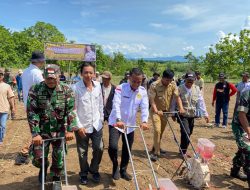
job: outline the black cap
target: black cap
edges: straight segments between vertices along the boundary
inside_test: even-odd
[[[34,51],[33,53],[32,51],[32,56],[30,60],[32,62],[44,62],[45,61],[45,57],[43,53],[43,52],[38,51]]]
[[[196,76],[194,72],[190,71],[185,74],[185,79],[194,80],[195,80]]]
[[[221,72],[220,74],[219,72],[219,77],[217,78],[221,79],[225,79],[226,78],[225,74]]]

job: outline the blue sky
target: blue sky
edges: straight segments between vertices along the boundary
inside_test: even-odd
[[[97,43],[103,46],[106,53],[120,51],[128,56],[137,57],[158,57],[180,55],[184,55],[191,51],[196,55],[203,55],[207,52],[210,45],[218,42],[219,38],[224,36],[230,32],[237,33],[245,27],[250,29],[250,1],[246,0],[153,0],[53,0],[0,0],[0,24],[8,28],[13,31],[19,31],[33,25],[38,21],[42,21],[50,23],[54,25],[62,32],[63,32],[68,40],[74,40],[78,43]]]

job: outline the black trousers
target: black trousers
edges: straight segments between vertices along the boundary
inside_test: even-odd
[[[76,130],[75,134],[77,147],[79,162],[80,166],[80,170],[81,170],[79,174],[81,176],[87,176],[89,171],[92,173],[97,173],[99,170],[99,166],[102,159],[103,151],[103,131],[102,129],[98,131],[95,128],[93,132],[94,133],[86,133],[86,135],[85,137],[81,137]],[[92,155],[91,163],[89,166],[88,159],[88,152],[89,142],[90,138],[92,142],[92,150],[93,148]]]
[[[109,143],[108,152],[111,160],[113,164],[113,172],[118,166],[118,142],[121,134],[122,136],[122,151],[120,169],[120,173],[125,173],[129,162],[129,155],[128,150],[126,145],[125,134],[121,132],[112,126],[109,126]],[[128,134],[127,135],[130,151],[132,148],[132,147],[134,140],[134,132],[132,132]]]
[[[194,125],[194,118],[182,117],[181,115],[180,118],[183,124],[183,126],[181,124],[179,121],[180,125],[181,137],[181,142],[180,146],[182,151],[183,151],[184,154],[186,154],[188,147],[190,143],[188,139],[191,135],[193,131]],[[184,130],[183,128],[184,127],[185,128],[186,132]],[[188,133],[187,134],[185,133],[187,132]],[[188,134],[188,136],[187,135]]]

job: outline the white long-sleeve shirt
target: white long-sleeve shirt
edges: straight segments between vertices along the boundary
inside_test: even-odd
[[[102,129],[103,125],[103,117],[104,119],[103,112],[103,98],[102,93],[101,86],[99,82],[93,81],[93,87],[92,91],[88,90],[85,85],[82,79],[81,81],[77,82],[74,87],[73,90],[75,93],[75,103],[77,115],[76,119],[78,128],[85,128],[87,134],[88,133],[93,133],[94,129],[94,128],[98,131]]]
[[[126,126],[135,126],[136,124],[136,117],[139,106],[141,109],[141,121],[144,122],[148,122],[149,110],[149,105],[147,92],[145,88],[141,86],[137,89],[138,90],[133,91],[129,83],[123,83],[116,88],[114,97],[113,102],[113,106],[109,119],[109,125],[114,126],[116,123],[116,119],[120,119],[124,122]],[[128,128],[127,133],[130,133],[136,129],[133,128]],[[123,132],[123,130],[118,128],[116,128],[122,132]]]
[[[34,64],[30,64],[28,68],[25,69],[22,75],[22,79],[23,95],[23,100],[26,108],[27,102],[28,94],[30,87],[43,81],[44,81],[43,74],[42,76],[42,71],[35,65]]]

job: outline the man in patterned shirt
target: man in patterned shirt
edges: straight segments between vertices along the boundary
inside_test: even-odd
[[[27,108],[27,116],[32,136],[33,146],[31,152],[33,159],[33,165],[40,168],[39,177],[40,184],[42,180],[42,164],[41,166],[42,158],[42,140],[47,139],[58,137],[64,137],[67,141],[73,139],[73,128],[76,127],[76,124],[74,108],[74,98],[73,93],[69,87],[63,83],[59,83],[59,76],[60,70],[58,66],[53,64],[47,66],[44,71],[45,81],[42,82],[31,87],[28,95]],[[61,140],[56,140],[52,141],[45,141],[45,180],[46,176],[48,165],[49,167],[48,157],[50,142],[52,145],[53,150],[52,155],[52,165],[50,169],[53,177],[53,181],[59,181],[62,173],[63,167],[63,157],[62,146]]]

